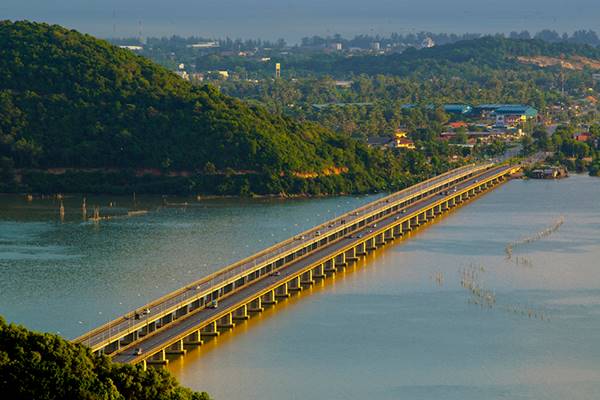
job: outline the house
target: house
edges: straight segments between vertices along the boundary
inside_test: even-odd
[[[391,136],[372,136],[367,139],[367,145],[370,147],[388,148],[411,149],[416,149],[414,142],[410,139],[407,138],[407,132],[399,129]]]
[[[590,140],[591,136],[592,135],[588,132],[581,132],[583,133],[574,134],[573,137],[576,141],[582,142],[586,142]]]
[[[452,122],[448,124],[449,127],[453,129],[467,128],[468,126],[468,124],[466,122],[462,121],[458,121],[456,122]]]
[[[538,111],[534,108],[529,106],[523,105],[505,105],[498,108],[493,112],[496,118],[496,125],[501,126],[506,126],[513,125],[533,119],[538,117]]]

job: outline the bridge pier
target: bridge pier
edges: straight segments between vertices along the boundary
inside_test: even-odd
[[[367,254],[366,243],[364,241],[360,243],[355,247],[355,254],[358,256],[363,256]]]
[[[395,240],[394,239],[394,229],[392,228],[385,230],[383,235],[384,237],[384,242],[391,241]]]
[[[235,327],[235,323],[233,321],[233,313],[227,313],[227,314],[220,318],[217,322],[217,328],[225,329],[229,329]]]
[[[184,344],[183,340],[179,340],[174,343],[165,349],[165,353],[168,354],[172,354],[183,355],[187,352],[184,348]]]
[[[365,241],[366,250],[369,252],[370,252],[376,249],[375,239],[373,236]]]
[[[250,312],[260,312],[264,311],[264,307],[262,305],[262,301],[261,297],[257,297],[248,303],[247,311]]]
[[[345,254],[345,261],[348,263],[358,261],[358,258],[356,252],[356,247],[352,247],[352,248],[346,251]]]
[[[304,285],[311,285],[315,283],[314,279],[313,278],[313,271],[312,269],[305,272],[301,275],[301,279],[300,283]]]
[[[201,334],[200,330],[196,330],[185,337],[183,341],[184,345],[194,346],[198,346],[203,344],[203,340],[201,338]]]
[[[325,277],[324,267],[324,263],[322,263],[318,265],[313,269],[313,278],[320,279]]]
[[[158,352],[152,355],[150,358],[146,359],[146,363],[149,364],[165,365],[168,364],[168,359],[166,358],[166,354],[164,349],[163,349]]]
[[[119,350],[120,348],[120,340],[115,340],[117,341],[112,342],[105,346],[103,350],[104,354],[108,354],[107,355]]]
[[[248,310],[248,309],[247,305],[242,305],[234,311],[233,316],[233,320],[245,320],[249,319]]]
[[[336,268],[334,259],[328,259],[324,264],[324,272],[326,273],[330,273],[335,274],[336,270]]]
[[[288,290],[288,285],[289,284],[285,283],[276,288],[275,291],[275,298],[285,298],[290,297],[290,294]]]
[[[336,255],[334,258],[334,263],[336,271],[341,269],[347,265],[345,255],[345,253],[343,253]]]
[[[189,313],[189,306],[185,306],[176,310],[174,318],[175,319],[179,318]]]
[[[287,282],[288,290],[291,291],[300,291],[303,289],[300,282],[300,276],[296,276]]]
[[[120,339],[120,346],[126,346],[135,341],[139,339],[139,336],[137,331],[134,331]]]
[[[394,237],[401,237],[403,233],[402,230],[402,223],[399,224],[394,226],[393,229],[393,233]]]
[[[386,244],[385,243],[384,234],[382,233],[375,235],[375,246],[377,247],[381,247]]]
[[[427,220],[426,214],[427,213],[423,212],[418,215],[418,222],[420,226],[422,224],[428,221]]]
[[[409,232],[412,230],[411,224],[412,218],[403,222],[402,223],[402,233]]]
[[[211,322],[202,328],[200,332],[201,336],[205,336],[209,337],[213,336],[217,336],[221,335],[217,328],[217,324],[216,321]]]
[[[430,208],[426,210],[425,215],[427,221],[432,220],[435,216],[434,208]]]
[[[263,295],[261,300],[262,302],[262,304],[268,305],[272,305],[277,303],[276,295],[275,294],[275,290],[270,290],[272,291],[269,291]]]

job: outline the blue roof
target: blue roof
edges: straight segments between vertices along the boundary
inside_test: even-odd
[[[470,112],[472,109],[472,107],[468,105],[462,104],[447,104],[443,106],[445,112],[450,113],[460,114],[464,114]]]
[[[537,116],[538,112],[535,108],[529,106],[523,105],[505,105],[496,109],[495,112],[496,114],[521,115],[533,116]]]

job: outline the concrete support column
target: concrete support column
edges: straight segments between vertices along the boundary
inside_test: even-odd
[[[394,230],[395,229],[391,228],[385,231],[384,232],[384,241],[390,241],[394,240]]]
[[[442,211],[447,211],[449,208],[449,201],[444,201],[446,202],[442,203],[441,208]]]
[[[174,343],[165,349],[165,353],[168,354],[174,354],[183,355],[187,352],[184,348],[184,344],[183,340],[179,340]]]
[[[249,319],[248,310],[247,305],[242,305],[234,311],[233,316],[233,320],[245,320]]]
[[[164,365],[168,364],[168,360],[166,358],[166,354],[164,349],[154,354],[148,359],[146,359],[146,363],[149,364],[153,364]]]
[[[296,276],[289,281],[287,283],[289,292],[290,291],[301,291],[302,289],[302,287],[300,281],[300,276]]]
[[[402,225],[402,229],[403,233],[408,232],[410,232],[412,228],[411,224],[412,218],[411,219],[403,222]]]
[[[175,315],[175,319],[179,318],[182,316],[186,315],[189,311],[189,306],[186,305],[186,306],[180,308],[176,310]]]
[[[233,313],[227,313],[227,314],[220,318],[217,322],[217,328],[222,328],[227,329],[232,328],[236,325],[233,321]]]
[[[418,215],[418,220],[419,224],[424,223],[427,221],[426,214],[427,213],[423,212]]]
[[[257,297],[248,304],[247,312],[260,312],[264,311],[264,307],[262,305],[262,301],[261,297]]]
[[[275,295],[275,290],[271,290],[263,295],[261,300],[263,305],[270,305],[278,303]]]
[[[137,331],[134,331],[122,338],[121,337],[120,344],[123,345],[128,345],[133,342],[134,342],[139,339],[139,336]]]
[[[201,336],[219,336],[220,333],[217,328],[217,324],[215,320],[201,329],[200,332]]]
[[[109,343],[103,350],[105,355],[106,354],[110,354],[120,349],[120,340],[116,340],[116,341]]]
[[[275,297],[278,298],[286,298],[290,296],[288,289],[288,285],[286,282],[275,289]]]
[[[304,285],[311,285],[315,283],[314,279],[313,278],[313,271],[312,269],[305,272],[301,275],[300,283]]]
[[[341,253],[341,254],[336,255],[334,259],[335,267],[336,270],[338,270],[346,266],[346,260],[345,253]]]
[[[386,244],[385,243],[384,235],[385,234],[381,233],[375,236],[375,245],[378,247],[380,247]]]
[[[348,263],[357,261],[358,259],[356,252],[356,247],[352,247],[352,248],[347,250],[345,253],[345,261]]]
[[[327,260],[324,264],[324,272],[327,273],[335,273],[336,269],[335,263],[334,259],[329,259],[331,260]]]
[[[203,342],[201,338],[201,334],[200,330],[196,330],[184,338],[183,343],[184,341],[184,345],[195,346],[201,345],[204,343]]]
[[[367,251],[371,251],[376,249],[377,248],[376,245],[375,238],[373,237],[366,240],[366,247]]]
[[[324,264],[322,263],[318,265],[313,269],[313,278],[318,279],[320,279],[325,277],[324,268]]]
[[[402,224],[399,224],[393,227],[393,236],[396,237],[401,237],[403,232],[402,231]]]
[[[435,217],[434,208],[429,208],[431,209],[427,209],[425,213],[427,221],[428,220],[430,220],[434,218]]]
[[[367,254],[366,243],[367,242],[360,242],[355,248],[355,254],[358,256],[363,256]]]

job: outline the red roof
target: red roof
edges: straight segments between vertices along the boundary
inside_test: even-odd
[[[583,142],[587,142],[590,139],[591,135],[591,134],[587,132],[582,132],[584,133],[575,134],[574,137],[575,140]]]
[[[449,126],[455,129],[463,127],[468,127],[468,125],[466,122],[462,121],[456,121],[458,122],[453,122],[449,123]]]

